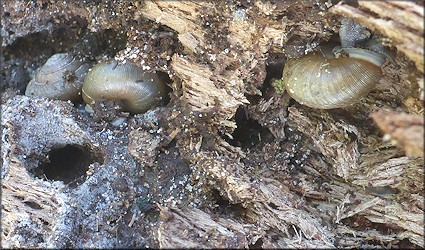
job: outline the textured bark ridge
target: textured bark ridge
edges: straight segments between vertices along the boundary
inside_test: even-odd
[[[2,247],[101,248],[145,247],[162,248],[241,248],[424,247],[424,169],[423,20],[423,4],[419,2],[393,1],[323,2],[309,1],[28,1],[5,0],[3,4],[2,49],[2,91],[2,143]],[[387,62],[382,68],[382,77],[374,90],[351,106],[330,110],[311,109],[296,102],[278,85],[287,58],[298,58],[329,42],[339,42],[340,17],[350,18],[366,27],[371,34],[382,36],[397,65]],[[131,62],[149,72],[157,71],[168,85],[168,95],[163,106],[152,109],[143,114],[134,115],[118,110],[115,101],[101,100],[88,107],[82,102],[59,101],[21,95],[32,73],[52,55],[60,52],[71,52],[92,63],[111,60]]]

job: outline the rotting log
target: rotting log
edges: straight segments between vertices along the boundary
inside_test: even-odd
[[[176,208],[168,208],[159,206],[160,212],[160,220],[157,235],[160,248],[203,248],[207,247],[214,248],[248,248],[249,241],[247,236],[252,233],[252,226],[248,224],[242,224],[231,219],[218,218],[214,218],[209,214],[195,208],[186,208],[182,209]]]
[[[222,3],[191,1],[136,1],[127,12],[116,9],[120,17],[108,23],[107,5],[99,5],[83,17],[88,19],[88,28],[94,31],[112,28],[127,29],[128,34],[136,34],[138,26],[127,28],[127,23],[150,20],[173,31],[182,48],[172,55],[164,53],[172,82],[172,102],[166,107],[162,107],[158,120],[166,120],[167,126],[155,125],[155,131],[162,131],[175,144],[170,144],[190,166],[191,191],[187,199],[198,200],[207,199],[206,203],[199,202],[201,208],[214,204],[202,211],[197,208],[168,206],[165,200],[158,200],[159,224],[152,223],[158,245],[164,247],[215,247],[219,246],[244,247],[255,245],[266,248],[358,247],[372,247],[393,246],[405,240],[412,246],[424,247],[423,164],[420,158],[406,157],[405,152],[386,142],[370,116],[403,147],[409,156],[423,156],[423,150],[412,141],[422,134],[417,117],[400,115],[400,111],[409,112],[413,106],[404,105],[409,98],[421,99],[418,89],[406,69],[411,59],[419,71],[423,72],[423,25],[416,23],[423,15],[423,7],[414,3],[388,2],[384,5],[377,2],[359,2],[359,7],[341,3],[328,10],[331,4],[313,4],[307,1],[264,2],[242,5],[228,1],[223,8]],[[350,17],[388,38],[387,42],[401,51],[396,57],[402,69],[387,64],[384,68],[384,76],[377,89],[361,102],[346,109],[330,111],[313,110],[295,103],[284,93],[279,93],[265,82],[268,64],[273,64],[271,53],[276,54],[277,60],[283,64],[288,57],[297,57],[315,49],[319,44],[328,40],[338,29],[338,14]],[[158,168],[154,157],[163,149],[159,138],[138,127],[130,128],[128,150],[143,167]],[[234,131],[244,125],[236,121],[237,110],[243,110],[247,120],[258,122],[263,130],[253,130],[256,140],[248,146],[234,143]],[[127,47],[120,57],[140,64],[143,59],[127,52],[139,51],[145,41],[136,36],[127,40]],[[391,117],[398,117],[396,128],[379,114],[385,109],[398,109]],[[46,203],[37,216],[41,218],[47,213],[55,212],[55,203]],[[11,185],[3,187],[7,198],[15,195],[19,190]],[[197,238],[202,234],[213,238],[213,243]],[[20,171],[7,173],[26,181]],[[35,185],[26,187],[31,202],[31,192],[38,189]],[[419,102],[416,114],[423,115],[423,107]],[[9,217],[8,225],[16,224],[17,218]],[[406,36],[400,36],[402,27],[409,29]],[[408,131],[414,131],[411,137],[402,137]],[[117,212],[113,221],[123,220]],[[138,118],[131,117],[132,124],[138,124]],[[217,190],[219,198],[210,198]],[[221,214],[214,209],[224,206]],[[382,14],[389,9],[396,10],[388,14]],[[134,218],[130,225],[137,225]],[[158,69],[164,65],[152,65]],[[133,199],[124,200],[132,204]],[[41,200],[47,197],[41,193]],[[148,23],[148,27],[158,27]],[[15,199],[10,202],[23,202]]]
[[[39,231],[33,233],[44,234],[48,234],[52,233],[54,226],[57,222],[55,218],[50,215],[57,214],[62,202],[58,192],[55,193],[44,185],[42,181],[34,181],[33,177],[30,176],[24,167],[23,163],[16,159],[14,159],[8,167],[14,174],[7,178],[2,180],[2,205],[4,210],[2,212],[2,238],[7,238],[9,234],[13,236],[16,232],[10,231],[16,227],[20,227],[15,223],[29,223],[29,221],[37,225]]]
[[[388,136],[390,140],[394,140],[397,145],[405,150],[407,155],[413,157],[419,157],[424,158],[424,117],[419,115],[405,114],[407,113],[389,112],[382,111],[371,114],[372,117],[382,131]]]
[[[232,204],[242,204],[250,221],[264,225],[263,230],[276,229],[283,245],[273,244],[265,235],[262,240],[265,247],[268,243],[276,247],[333,246],[335,237],[341,239],[341,245],[362,246],[365,237],[389,244],[406,238],[416,245],[423,246],[423,233],[417,229],[423,227],[422,212],[402,204],[403,200],[416,200],[421,197],[420,162],[396,157],[401,153],[384,143],[379,143],[380,138],[366,131],[367,128],[357,127],[344,120],[338,121],[326,112],[310,111],[304,108],[288,108],[287,117],[267,113],[268,109],[278,112],[268,105],[262,105],[260,114],[251,109],[251,116],[263,121],[262,115],[283,118],[273,125],[275,129],[289,121],[288,126],[304,134],[308,141],[313,143],[315,152],[325,157],[312,156],[304,168],[292,176],[286,176],[286,172],[276,174],[272,169],[264,169],[239,162],[241,158],[251,158],[242,150],[227,143],[223,138],[216,138],[215,153],[202,148],[205,135],[195,133],[188,137],[176,135],[180,129],[172,128],[173,139],[186,138],[187,143],[180,141],[179,146],[184,157],[190,161],[199,186],[207,190],[214,188]],[[288,4],[256,4],[260,14],[247,17],[245,12],[224,10],[210,3],[185,1],[181,2],[146,1],[136,13],[136,18],[146,18],[167,26],[178,33],[177,37],[187,51],[185,56],[173,55],[171,66],[181,85],[181,104],[193,112],[208,113],[212,108],[216,114],[210,122],[214,126],[236,128],[232,116],[239,105],[251,105],[245,98],[246,93],[264,95],[257,88],[264,79],[262,75],[251,78],[254,69],[264,70],[263,61],[264,53],[270,50],[283,52],[288,56],[299,55],[292,49],[301,46],[303,53],[314,48],[314,42],[326,40],[331,36],[320,26],[312,26],[308,20],[300,26],[294,14],[285,12],[285,8],[297,8]],[[410,29],[418,29],[402,40],[395,39],[394,34],[376,28],[381,21],[375,21],[376,26],[365,23],[354,16],[348,16],[392,39],[394,45],[416,63],[419,71],[424,62],[420,62],[422,45],[420,26],[410,25]],[[379,223],[387,225],[400,233],[387,235],[375,230],[364,231],[340,225],[345,221],[358,220],[360,224]],[[336,17],[329,17],[324,10],[321,15],[323,27],[334,24]],[[312,44],[308,46],[295,43],[293,37],[301,37]],[[367,113],[374,109],[367,104],[354,111]],[[279,22],[270,17],[285,14],[295,19],[285,17]],[[416,176],[415,181],[397,177],[401,173],[405,176]],[[347,5],[340,4],[332,8],[334,14]],[[375,173],[380,168],[386,169],[386,177]],[[398,192],[402,192],[404,199],[393,201]],[[305,201],[301,209],[297,207],[303,202],[303,197],[310,197],[313,201]],[[214,30],[221,30],[224,35],[220,38]],[[277,131],[281,139],[286,137],[283,132]],[[281,106],[284,110],[289,102],[282,102]],[[347,6],[357,11],[361,10],[357,7]],[[385,207],[394,207],[391,211],[386,211]],[[414,40],[413,47],[406,46]],[[297,180],[298,184],[294,184],[289,180]],[[390,215],[398,210],[396,217]],[[262,98],[263,103],[267,103],[267,98]],[[414,185],[414,190],[405,187]],[[229,48],[228,54],[221,52]],[[352,238],[352,232],[359,232]],[[221,16],[216,19],[208,17]],[[376,153],[377,146],[381,151]]]

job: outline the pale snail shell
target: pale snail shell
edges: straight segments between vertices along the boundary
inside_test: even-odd
[[[164,97],[165,91],[165,85],[162,79],[156,73],[145,73],[142,69],[131,63],[127,63],[119,65],[116,61],[109,63],[100,63],[96,65],[90,70],[85,79],[82,90],[82,95],[85,102],[91,105],[95,100],[106,99],[119,101],[123,109],[132,113],[140,113],[145,112],[151,108],[159,105]]]
[[[32,95],[40,97],[44,97],[53,99],[68,100],[78,100],[84,77],[90,66],[82,61],[73,57],[73,55],[69,53],[60,53],[52,56],[47,60],[45,64],[36,70],[35,77],[28,84],[24,95]]]
[[[385,61],[385,57],[378,53],[364,49],[356,48],[342,48],[342,50],[348,53],[350,57],[343,57],[327,59],[321,52],[310,53],[300,58],[294,59],[289,59],[286,63],[283,72],[282,81],[289,95],[299,103],[313,108],[324,109],[329,109],[345,107],[355,102],[372,90],[377,83],[381,76],[381,66]]]

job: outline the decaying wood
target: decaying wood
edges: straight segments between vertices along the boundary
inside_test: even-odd
[[[262,170],[256,177],[254,182],[250,181],[252,172],[246,171],[247,165],[234,160],[238,158],[250,158],[239,149],[230,145],[222,139],[218,139],[214,153],[201,148],[203,137],[191,135],[189,145],[180,144],[182,152],[198,152],[190,156],[192,168],[200,186],[206,185],[219,190],[221,195],[234,204],[242,204],[246,209],[246,217],[259,224],[264,225],[263,230],[270,228],[279,232],[280,243],[272,243],[264,237],[262,246],[287,247],[333,246],[332,238],[345,236],[345,245],[360,246],[366,237],[390,244],[395,241],[406,238],[418,245],[424,246],[420,239],[424,234],[416,229],[423,227],[422,212],[400,205],[399,201],[394,201],[395,194],[402,191],[405,195],[406,189],[397,184],[401,179],[397,174],[418,174],[414,169],[419,167],[420,163],[413,164],[407,159],[392,160],[399,151],[388,148],[389,158],[380,161],[378,166],[386,169],[386,176],[377,174],[367,182],[362,181],[373,163],[368,157],[377,157],[373,153],[377,144],[371,144],[367,155],[361,150],[364,146],[363,132],[359,132],[356,126],[336,121],[326,112],[313,112],[314,118],[293,108],[289,108],[289,126],[303,133],[315,143],[312,149],[326,157],[326,163],[319,157],[312,157],[304,169],[289,179],[284,178],[281,183],[266,175],[267,170]],[[245,98],[245,93],[257,93],[245,88],[250,84],[244,77],[260,63],[261,53],[272,48],[285,47],[291,36],[286,30],[286,26],[294,25],[293,20],[271,21],[267,23],[260,20],[244,19],[225,12],[219,15],[226,16],[228,21],[220,29],[231,32],[226,42],[231,53],[221,54],[215,37],[206,42],[204,27],[200,15],[188,14],[184,9],[208,9],[208,13],[213,17],[216,9],[213,5],[201,2],[175,2],[147,1],[137,15],[156,21],[169,27],[177,32],[179,40],[189,53],[184,56],[174,55],[171,65],[176,75],[181,80],[182,92],[181,100],[188,105],[189,110],[206,113],[214,107],[217,114],[217,125],[235,128],[235,123],[230,119],[240,104],[249,104]],[[383,234],[375,230],[363,231],[337,225],[354,218],[361,218],[362,223],[383,223],[387,225],[401,225],[395,229],[403,233],[393,234]],[[259,4],[265,16],[284,13],[282,6]],[[280,122],[274,124],[277,138],[284,138],[284,132],[279,129],[279,125],[283,127],[286,118],[282,117]],[[419,188],[423,182],[419,181],[409,199],[424,197]],[[304,36],[308,26],[313,34],[316,28],[306,25],[304,30],[296,30],[292,35]],[[314,200],[304,204],[301,209],[297,207],[302,201],[304,195]],[[384,207],[393,207],[401,213],[393,217],[393,210],[387,212]],[[232,64],[234,56],[245,64]],[[224,67],[220,68],[216,65],[232,65],[231,72]],[[288,179],[299,180],[299,185],[292,184]],[[323,169],[325,164],[331,164],[331,170]],[[206,60],[195,60],[206,53]],[[283,113],[275,111],[276,115],[270,117],[281,117]],[[318,184],[323,180],[332,181],[323,185]],[[336,178],[341,177],[350,184],[341,181]],[[236,45],[243,50],[232,50]],[[320,200],[326,200],[329,205],[324,205]],[[354,189],[358,196],[350,195]],[[336,224],[335,228],[323,226]],[[353,237],[352,232],[361,232]],[[401,181],[407,185],[413,183]],[[263,23],[262,29],[257,27]],[[258,32],[262,35],[253,35]],[[267,105],[263,109],[268,110]]]
[[[381,33],[392,40],[392,44],[396,46],[398,50],[403,52],[409,58],[414,61],[418,70],[424,73],[424,28],[423,24],[424,16],[424,7],[415,2],[397,1],[358,1],[360,8],[354,7],[350,5],[342,3],[338,4],[332,8],[331,12],[338,14],[354,19],[357,22],[376,31]]]
[[[157,235],[160,247],[168,249],[173,248],[248,248],[249,239],[247,237],[253,228],[249,225],[245,225],[231,219],[213,218],[208,214],[196,208],[187,208],[183,209],[175,208],[168,208],[159,206],[160,210],[160,220]]]
[[[68,103],[55,100],[35,100],[25,97],[10,100],[11,106],[2,106],[2,148],[1,152],[2,162],[2,232],[1,236],[3,247],[18,247],[24,242],[29,247],[47,246],[48,241],[56,242],[56,236],[65,233],[56,230],[66,224],[63,216],[67,211],[69,203],[69,196],[64,193],[65,184],[59,181],[55,182],[48,180],[47,174],[36,176],[37,171],[32,171],[49,161],[49,153],[54,149],[63,147],[67,145],[77,145],[83,147],[88,144],[93,145],[87,135],[75,121],[71,118],[72,108]],[[15,107],[26,107],[21,110]],[[21,115],[16,115],[15,110]]]
[[[178,32],[178,36],[183,45],[193,51],[200,50],[201,47],[205,46],[206,42],[202,34],[202,28],[195,22],[197,18],[195,15],[197,8],[212,8],[214,4],[199,3],[187,1],[169,1],[171,2],[159,1],[155,2],[151,1],[145,1],[143,8],[140,9],[140,12],[136,13],[135,19],[141,18],[138,16],[140,15],[145,18],[159,22],[169,27]]]
[[[229,120],[234,114],[240,105],[248,103],[248,101],[242,92],[242,88],[243,84],[239,81],[235,81],[230,84],[228,79],[218,75],[214,75],[213,72],[204,65],[199,65],[188,59],[175,55],[172,62],[172,66],[177,75],[182,81],[182,88],[183,92],[182,101],[190,106],[192,111],[196,112],[205,113],[215,112],[214,109],[219,109],[221,117],[220,121],[225,125],[229,127],[235,128],[237,125]],[[226,88],[220,88],[217,86],[223,86]]]
[[[40,240],[42,235],[51,235],[57,222],[57,218],[51,215],[57,214],[64,202],[64,197],[60,195],[60,190],[53,189],[41,180],[36,180],[30,175],[22,162],[14,157],[12,152],[8,152],[13,157],[11,161],[7,161],[7,166],[3,165],[9,173],[14,173],[2,178],[2,232],[1,236],[2,242],[6,239],[15,237],[20,234],[19,229],[31,226],[31,228],[38,228],[38,230],[30,233],[40,235]],[[15,247],[19,241],[8,240],[4,247]],[[39,242],[29,242],[28,247],[37,247]]]
[[[381,1],[377,2],[363,1],[359,1],[359,5],[368,9],[380,15],[380,16],[392,19],[404,25],[420,32],[424,32],[424,25],[423,21],[424,15],[424,11],[423,7],[413,1],[412,2],[404,1]]]
[[[316,142],[315,149],[319,151],[324,155],[328,157],[330,162],[333,162],[333,166],[337,175],[345,179],[349,179],[349,174],[352,169],[356,168],[360,155],[357,141],[350,138],[349,134],[358,135],[357,127],[334,121],[325,123],[330,125],[330,127],[323,126],[323,123],[312,120],[295,108],[288,108],[289,114],[289,120],[297,124],[293,126],[303,133],[308,135]],[[320,119],[329,120],[333,119],[325,112],[321,112],[320,115],[321,115]]]
[[[265,78],[265,63],[262,55],[267,49],[266,44],[257,43],[260,36],[258,28],[250,23],[241,21],[236,17],[222,15],[225,13],[218,13],[218,6],[207,2],[189,1],[145,1],[143,6],[136,14],[136,19],[140,16],[160,23],[169,27],[178,33],[178,38],[189,54],[186,56],[191,63],[196,61],[196,57],[204,58],[204,64],[201,68],[207,67],[207,75],[203,76],[204,71],[196,72],[196,68],[190,70],[206,78],[212,73],[216,79],[213,82],[217,88],[225,87],[226,95],[234,95],[234,98],[239,99],[242,103],[246,103],[243,94],[245,93],[253,95],[261,93],[256,87],[261,85]],[[205,29],[204,25],[210,25],[223,19],[226,18],[229,23],[225,30],[218,26],[209,28],[209,33]],[[203,16],[196,12],[200,10],[208,14]],[[249,47],[251,49],[243,50],[239,49]],[[213,18],[208,21],[207,18]]]
[[[213,185],[216,188],[228,199],[233,203],[241,203],[247,210],[247,217],[261,225],[279,230],[284,236],[284,242],[291,242],[292,246],[301,247],[307,245],[317,245],[318,241],[323,246],[332,247],[331,239],[334,234],[323,226],[319,220],[304,210],[297,208],[297,199],[300,203],[300,197],[295,196],[286,188],[280,185],[271,179],[258,180],[253,183],[249,179],[248,174],[243,171],[244,166],[240,163],[231,163],[230,159],[213,157],[208,153],[200,152],[196,158],[200,160],[196,163],[196,171],[209,185]],[[294,226],[299,234],[291,232]],[[304,239],[296,244],[298,237]]]
[[[286,93],[279,93],[265,82],[270,53],[277,53],[282,64],[289,57],[296,57],[315,49],[318,44],[329,39],[338,28],[338,15],[344,15],[391,39],[390,44],[395,46],[414,62],[419,70],[423,72],[423,7],[411,2],[360,2],[357,8],[344,2],[333,7],[331,12],[326,8],[331,2],[313,4],[308,1],[256,1],[251,5],[235,4],[228,0],[226,7],[207,1],[147,1],[129,3],[128,17],[123,10],[115,22],[108,23],[107,14],[102,7],[88,14],[88,29],[95,30],[118,27],[130,29],[126,25],[141,22],[148,27],[154,27],[153,22],[166,27],[168,35],[183,46],[176,51],[165,49],[164,58],[173,89],[170,104],[148,115],[158,119],[154,126],[157,136],[146,131],[144,126],[127,127],[122,140],[129,139],[127,150],[138,162],[142,170],[160,168],[158,161],[160,153],[169,154],[168,146],[189,165],[190,193],[180,201],[168,196],[169,203],[158,198],[159,218],[149,228],[161,248],[183,247],[202,248],[230,247],[243,248],[254,246],[271,248],[389,247],[404,240],[414,246],[424,247],[424,183],[423,162],[413,157],[423,157],[423,105],[406,104],[410,93],[402,89],[412,81],[406,72],[387,65],[383,69],[385,75],[370,99],[346,109],[325,111],[311,109],[295,103]],[[53,193],[29,175],[18,159],[6,149],[2,149],[3,156],[12,159],[5,172],[14,174],[3,180],[4,228],[7,236],[7,228],[17,228],[16,223],[26,218],[32,218],[45,233],[51,233],[55,220],[50,215],[57,213],[62,201],[57,193]],[[248,146],[237,146],[230,141],[235,137],[232,133],[239,126],[235,117],[238,110],[244,110],[246,118],[259,123],[267,137],[255,134],[258,140]],[[139,63],[145,59],[134,51],[140,51],[145,41],[135,24],[126,34],[136,35],[128,39],[126,49],[118,56],[124,60],[133,60]],[[137,198],[124,179],[129,174],[124,172],[119,174],[124,180],[117,193],[132,193],[131,199],[118,201],[126,204],[125,215]],[[241,211],[226,211],[221,214],[213,210],[220,206],[214,199],[204,198],[218,191],[220,198],[231,207],[238,207]],[[370,113],[379,128],[397,142],[409,157],[402,150],[383,140],[382,135],[369,117]],[[175,207],[166,204],[202,204],[202,198],[214,205],[204,210],[187,206]],[[404,103],[399,109],[413,110],[416,115],[381,111],[386,107],[391,107]],[[126,117],[134,125],[145,115]],[[135,226],[139,215],[133,214],[129,227]],[[118,219],[108,220],[119,223],[124,215],[114,214]],[[79,130],[71,135],[81,139],[83,133]],[[118,231],[119,226],[106,225],[100,225]],[[152,185],[152,189],[163,191],[164,187]],[[147,184],[139,180],[134,184],[138,187]],[[162,138],[174,142],[164,146]],[[416,84],[413,99],[418,101]],[[97,237],[99,228],[92,233]],[[104,123],[106,131],[110,124]]]
[[[323,127],[323,123],[318,122],[314,116],[302,113],[294,108],[290,108],[290,123],[294,122],[298,124],[297,128],[307,135],[312,135],[312,138],[319,137],[322,133],[327,139],[323,140],[315,139],[326,145],[317,145],[322,154],[334,160],[333,168],[338,176],[341,171],[347,175],[340,176],[351,182],[352,186],[336,181],[327,185],[328,191],[322,194],[312,193],[316,196],[329,198],[331,204],[335,202],[337,209],[335,216],[335,222],[339,222],[343,219],[359,214],[370,221],[380,223],[387,223],[391,225],[397,225],[407,230],[405,235],[410,235],[415,244],[423,245],[423,234],[422,230],[424,223],[421,211],[424,207],[416,202],[423,197],[423,180],[422,161],[418,160],[414,163],[406,157],[396,158],[397,151],[387,146],[382,146],[380,154],[375,153],[378,145],[371,143],[362,146],[361,151],[356,140],[349,137],[348,133],[354,134],[360,139],[362,134],[355,127],[351,127],[346,124],[334,121],[324,123],[333,127]],[[407,196],[407,200],[415,201],[413,207],[393,199],[400,194]],[[319,161],[311,161],[314,170],[323,168]],[[333,120],[327,115],[323,115],[321,118]],[[309,175],[317,175],[318,171],[311,171]],[[350,195],[350,190],[356,189],[355,195]],[[346,163],[342,167],[338,162]],[[342,144],[336,141],[343,141],[348,140]],[[391,210],[385,210],[390,207],[394,208]],[[386,151],[388,155],[382,153]],[[346,159],[356,159],[355,161]]]
[[[371,114],[371,116],[377,124],[380,129],[391,139],[395,141],[396,145],[397,145],[405,150],[407,155],[413,157],[424,157],[424,117],[421,115],[415,115],[403,113],[393,112],[388,112],[382,111]]]
[[[160,144],[160,138],[156,137],[149,133],[141,129],[137,129],[130,132],[129,136],[129,140],[128,149],[130,154],[140,161],[143,165],[152,166],[155,160],[156,155]]]
[[[17,159],[15,159],[12,164],[8,166],[10,171],[14,173],[12,176],[2,180],[2,204],[4,208],[2,215],[2,237],[7,237],[10,229],[15,227],[14,223],[20,221],[24,223],[31,218],[32,221],[38,223],[40,231],[51,232],[55,222],[55,218],[50,215],[56,214],[61,202],[59,200],[58,193],[51,193],[51,191],[45,187],[43,182],[34,180],[28,173],[21,162]]]

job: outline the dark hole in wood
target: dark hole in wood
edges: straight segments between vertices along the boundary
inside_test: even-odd
[[[261,238],[259,238],[256,242],[248,246],[250,250],[251,249],[262,249],[263,242]]]
[[[266,127],[262,127],[256,120],[249,118],[247,112],[244,107],[239,107],[237,110],[234,118],[238,127],[232,132],[233,139],[228,140],[229,143],[234,146],[238,146],[244,148],[250,148],[254,146],[263,138],[269,133],[270,133]]]
[[[170,102],[170,92],[172,92],[172,88],[170,87],[172,82],[172,81],[167,73],[159,71],[157,73],[162,80],[163,80],[166,85],[166,87],[164,97],[162,101],[162,105],[165,106]]]
[[[35,171],[35,175],[40,178],[46,178],[53,181],[62,181],[72,187],[76,187],[84,182],[86,178],[86,173],[90,164],[102,161],[102,159],[86,148],[78,145],[67,145],[64,147],[51,150],[48,157],[49,161],[39,166]]]

